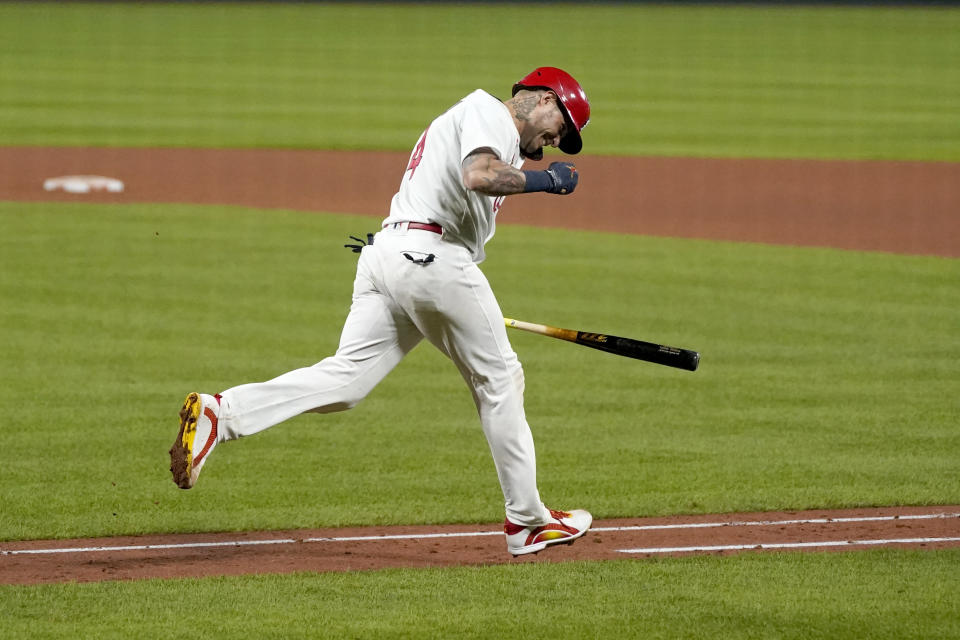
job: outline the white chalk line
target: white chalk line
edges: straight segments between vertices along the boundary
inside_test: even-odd
[[[948,537],[944,538],[915,538],[830,541],[787,543],[773,543],[700,546],[676,547],[661,547],[626,549],[619,549],[618,552],[632,554],[646,554],[740,550],[767,550],[805,548],[835,547],[842,546],[906,544],[919,544],[960,541],[960,537]]]
[[[0,555],[73,553],[115,551],[165,550],[176,549],[253,546],[258,545],[277,545],[302,543],[401,540],[466,537],[473,537],[503,535],[503,531],[487,531],[483,532],[440,533],[432,534],[406,534],[371,536],[329,537],[312,537],[296,539],[234,540],[211,542],[202,542],[138,545],[66,548],[31,549],[23,550],[0,550]]]
[[[592,528],[591,531],[634,531],[684,529],[706,528],[736,526],[763,526],[809,524],[826,524],[902,520],[939,519],[960,517],[960,513],[939,513],[935,514],[923,514],[888,516],[876,516],[833,518],[799,519],[785,520],[745,521],[669,524],[659,525],[643,525],[620,527],[604,527]]]
[[[238,547],[264,545],[280,545],[302,543],[408,540],[417,540],[445,538],[496,536],[503,535],[502,530],[490,531],[378,535],[358,536],[291,538],[248,540],[229,540],[213,542],[197,542],[156,544],[27,549],[0,549],[0,555],[33,555],[125,551],[171,550],[201,548]],[[960,517],[960,513],[935,513],[907,515],[780,520],[691,523],[592,528],[591,532],[616,532],[706,528],[712,527],[793,525],[798,524],[821,524],[903,520],[939,519]]]

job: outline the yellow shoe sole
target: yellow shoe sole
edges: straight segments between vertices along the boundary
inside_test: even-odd
[[[180,428],[176,439],[169,452],[171,461],[170,468],[174,483],[183,489],[189,489],[194,485],[191,479],[193,467],[193,458],[192,453],[201,406],[201,402],[198,393],[190,393],[186,398],[179,413]]]

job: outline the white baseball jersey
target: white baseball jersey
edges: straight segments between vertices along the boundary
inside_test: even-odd
[[[500,100],[479,88],[465,97],[446,112],[435,119],[421,136],[411,155],[397,194],[393,198],[389,215],[383,224],[405,221],[433,223],[443,226],[445,238],[460,243],[470,251],[476,264],[485,258],[484,245],[494,236],[496,215],[505,198],[485,195],[466,189],[462,177],[462,161],[474,150],[485,147],[492,149],[500,160],[519,169],[524,164],[519,147],[519,134],[509,110]]]

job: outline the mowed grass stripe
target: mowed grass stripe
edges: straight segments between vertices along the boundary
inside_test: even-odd
[[[0,6],[1,70],[11,89],[0,106],[0,144],[320,148],[405,150],[436,113],[479,86],[505,99],[513,82],[540,64],[567,67],[586,87],[594,110],[584,147],[591,153],[630,155],[858,158],[960,161],[960,59],[960,10],[948,8],[889,8],[730,6],[529,5],[173,4],[10,4]],[[577,25],[561,38],[539,38],[536,55],[515,55],[516,43],[528,41],[531,24]]]

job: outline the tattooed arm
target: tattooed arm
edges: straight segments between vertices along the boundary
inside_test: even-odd
[[[490,148],[479,148],[465,158],[462,164],[463,183],[467,189],[492,196],[510,195],[525,192],[526,178],[523,172],[498,159],[495,153]]]
[[[463,182],[467,189],[492,196],[501,196],[529,192],[544,191],[555,194],[566,195],[572,193],[578,184],[579,175],[573,163],[553,162],[546,171],[531,171],[519,170],[499,160],[489,148],[481,148],[468,155],[463,162]]]

